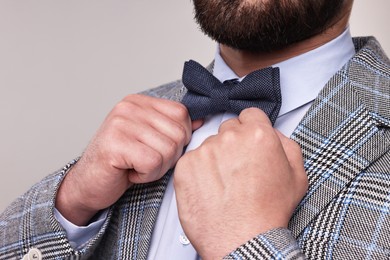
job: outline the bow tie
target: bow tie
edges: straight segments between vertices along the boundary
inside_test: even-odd
[[[258,107],[268,115],[273,125],[277,117],[281,106],[281,98],[279,72],[279,68],[274,68],[270,67],[255,71],[249,74],[240,82],[226,81],[222,83],[216,78],[205,68],[195,61],[191,60],[185,63],[182,80],[184,85],[188,90],[182,101],[189,111],[190,116],[192,120],[203,118],[209,115],[227,111],[239,114],[243,109],[251,107]]]

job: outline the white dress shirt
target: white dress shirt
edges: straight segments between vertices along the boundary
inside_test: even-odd
[[[348,27],[339,37],[311,51],[274,65],[280,69],[280,80],[282,100],[282,105],[274,126],[286,136],[290,136],[320,91],[329,80],[355,53],[354,47]],[[178,218],[177,208],[172,177],[164,195],[152,236],[151,245],[148,256],[148,260],[157,259],[198,259],[198,255],[184,234]],[[101,218],[87,227],[77,227],[65,219],[56,211],[56,217],[67,231],[69,240],[74,248],[80,248],[99,231],[106,215],[102,214]],[[221,123],[226,120],[237,115],[229,113],[221,113],[207,118],[202,127],[195,131],[187,148],[186,152],[197,148],[208,136],[216,134]],[[213,73],[221,82],[226,80],[239,78],[227,65],[222,58],[217,47]]]

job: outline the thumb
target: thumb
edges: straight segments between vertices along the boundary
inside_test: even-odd
[[[192,121],[192,131],[194,131],[198,129],[203,125],[204,121],[203,119],[199,119]]]

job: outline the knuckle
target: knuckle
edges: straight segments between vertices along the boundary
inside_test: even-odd
[[[163,162],[163,158],[162,155],[157,152],[152,152],[154,153],[149,153],[148,156],[145,157],[145,165],[149,172],[159,172],[162,167]]]
[[[130,94],[123,98],[115,107],[118,111],[121,111],[127,113],[131,112],[133,113],[135,109],[145,106],[145,104],[152,103],[149,99],[153,98],[148,96],[140,94]]]
[[[267,116],[264,111],[258,108],[254,107],[250,107],[245,109],[240,113],[240,116],[243,116],[254,115],[262,117],[266,116],[267,118]]]
[[[239,123],[237,119],[238,118],[232,118],[227,120],[223,122],[222,122],[219,128],[219,131],[217,132],[221,133],[221,132],[233,130],[235,128],[239,125]]]
[[[187,120],[188,116],[189,116],[187,108],[182,104],[180,103],[174,103],[176,104],[175,111],[175,115],[179,120],[184,121],[182,120]]]
[[[206,140],[207,142],[202,144],[201,146],[196,149],[197,150],[192,151],[196,158],[198,158],[202,161],[206,161],[214,159],[215,157],[214,153],[216,145],[215,138],[213,137],[211,137]],[[219,147],[220,145],[221,147],[221,142],[217,142]]]
[[[179,146],[175,141],[171,140],[170,140],[167,145],[166,148],[166,156],[170,159],[171,159],[176,156],[176,153],[177,155],[179,148]]]
[[[131,102],[126,101],[122,101],[115,105],[112,111],[113,114],[116,115],[125,115],[129,113],[129,111],[135,110],[134,109],[135,107],[133,103]]]
[[[263,111],[259,109],[254,107],[250,107],[243,110],[244,113],[258,113]]]
[[[231,130],[227,130],[219,134],[219,136],[222,142],[224,143],[235,142],[235,140],[239,139],[238,134],[236,131]]]
[[[113,116],[110,119],[110,124],[113,128],[114,129],[122,129],[122,127],[126,124],[127,120],[122,116],[118,114]]]
[[[177,131],[176,129],[175,136],[176,140],[178,143],[182,143],[185,142],[185,141],[187,137],[187,132],[184,126],[180,124],[177,125]]]
[[[252,130],[252,136],[255,141],[260,141],[260,142],[266,138],[268,137],[266,136],[271,136],[270,133],[268,133],[266,128],[257,125],[253,127],[252,126],[251,132]]]
[[[135,101],[143,99],[146,96],[139,94],[130,94],[126,96],[125,96],[122,101],[127,102],[135,102]]]

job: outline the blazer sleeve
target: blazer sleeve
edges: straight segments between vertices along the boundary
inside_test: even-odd
[[[89,241],[85,247],[78,251],[74,250],[67,239],[67,235],[65,231],[56,219],[54,215],[55,197],[58,189],[64,177],[71,168],[77,161],[77,159],[69,163],[62,169],[48,176],[38,183],[33,186],[30,190],[16,200],[0,214],[0,260],[7,259],[22,259],[30,250],[38,250],[42,256],[42,259],[65,259],[69,258],[82,259],[87,258],[94,250],[101,238],[111,217],[111,213],[109,213],[107,219],[98,234]]]
[[[265,233],[261,234],[242,245],[228,255],[223,258],[226,259],[233,259],[237,260],[252,259],[306,259],[297,242],[293,236],[290,230],[283,228],[278,228],[269,231]]]

